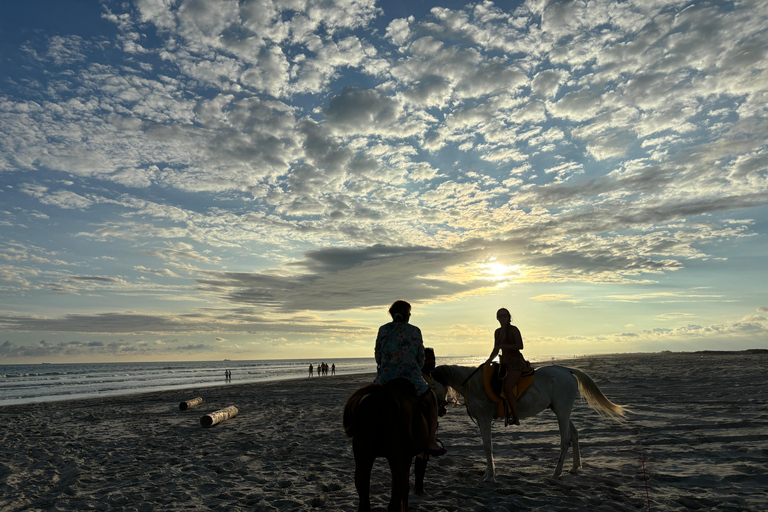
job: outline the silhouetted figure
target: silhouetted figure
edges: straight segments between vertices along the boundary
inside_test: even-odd
[[[420,329],[408,323],[411,315],[411,305],[406,301],[398,300],[390,307],[389,312],[393,321],[380,327],[378,333],[375,346],[375,358],[377,365],[377,375],[375,382],[383,384],[395,379],[402,378],[410,381],[418,395],[428,407],[428,419],[430,426],[428,449],[430,455],[438,456],[445,453],[445,449],[436,442],[435,435],[437,420],[437,399],[422,376],[421,369],[424,364],[425,356],[424,346]]]
[[[518,328],[511,324],[511,316],[507,308],[502,308],[497,311],[497,318],[501,326],[494,332],[494,348],[486,363],[490,363],[501,350],[501,356],[500,361],[507,374],[503,378],[503,386],[505,397],[511,413],[511,418],[507,417],[506,424],[519,425],[517,401],[513,390],[522,374],[530,370],[530,363],[524,359],[520,351],[524,348],[521,334]]]

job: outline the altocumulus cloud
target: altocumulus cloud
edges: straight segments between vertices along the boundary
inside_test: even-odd
[[[114,333],[205,333],[208,340],[228,330],[291,332],[290,320],[306,314],[292,329],[321,332],[329,328],[312,313],[373,308],[401,296],[426,303],[449,301],[498,289],[481,275],[483,265],[496,260],[516,267],[514,278],[498,284],[531,283],[653,287],[705,266],[708,273],[762,229],[768,197],[767,4],[763,2],[628,1],[483,3],[439,2],[409,8],[366,0],[311,0],[292,4],[267,0],[260,2],[117,2],[71,7],[88,26],[60,26],[49,32],[20,26],[3,69],[8,78],[0,88],[0,170],[4,173],[0,284],[7,297],[0,325],[15,331]],[[531,294],[541,306],[584,302],[577,292]],[[163,309],[174,297],[209,301],[208,307],[186,312]],[[65,294],[93,313],[62,315],[54,302]],[[758,320],[725,323],[734,332],[764,325]]]

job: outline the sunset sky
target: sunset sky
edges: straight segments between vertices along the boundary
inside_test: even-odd
[[[490,354],[497,308],[507,306],[522,333],[529,359],[578,354],[676,350],[768,348],[768,2],[629,0],[500,2],[329,0],[151,0],[88,2],[46,1],[0,3],[0,363],[372,357],[375,335],[390,303],[402,297],[414,305],[412,320],[439,356]]]

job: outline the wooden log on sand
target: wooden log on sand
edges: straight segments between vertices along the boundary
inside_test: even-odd
[[[184,411],[185,410],[195,407],[203,402],[203,398],[202,397],[198,397],[193,399],[181,402],[179,405],[180,410]]]
[[[225,408],[208,414],[201,417],[200,421],[202,426],[207,428],[227,420],[234,417],[239,413],[238,409],[234,406],[230,406]]]

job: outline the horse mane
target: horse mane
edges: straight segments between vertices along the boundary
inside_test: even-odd
[[[459,394],[464,398],[465,404],[470,394],[473,381],[478,379],[482,379],[482,372],[479,372],[480,367],[471,367],[455,365],[441,365],[434,369],[431,374],[435,381],[446,387],[449,387]]]
[[[477,367],[470,367],[455,365],[442,365],[435,368],[431,373],[432,377],[438,382],[445,386],[449,386],[458,392],[461,393],[460,387],[470,378]]]
[[[482,379],[482,372],[477,371],[481,367],[470,367],[455,365],[441,365],[434,369],[431,373],[434,380],[447,387],[454,389],[458,394],[462,396],[466,408],[465,409],[472,421],[477,424],[477,420],[470,411],[469,401],[473,399],[471,395],[472,391],[472,381],[478,378]],[[482,390],[482,380],[479,385]]]

